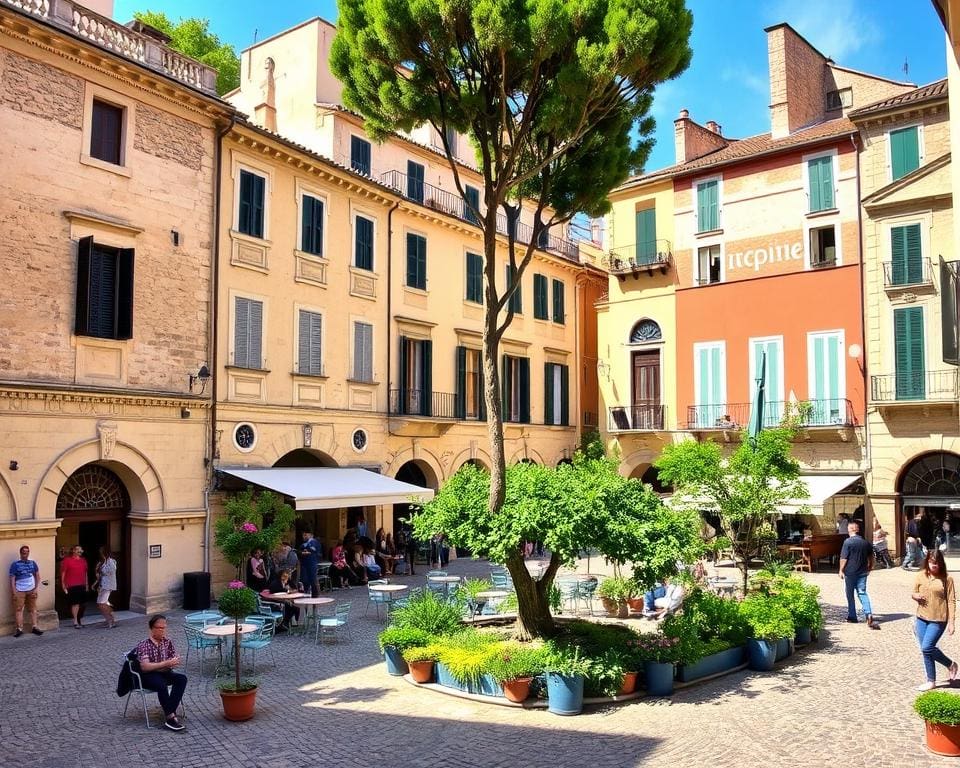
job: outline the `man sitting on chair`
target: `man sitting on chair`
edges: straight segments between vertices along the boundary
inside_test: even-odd
[[[156,614],[149,619],[150,636],[135,647],[135,653],[139,662],[143,687],[156,692],[165,716],[165,727],[174,731],[184,730],[185,726],[175,717],[187,684],[187,677],[183,674],[172,670],[182,663],[173,644],[165,635],[167,620],[163,614]],[[168,693],[168,685],[171,689]]]
[[[674,579],[664,581],[662,586],[657,587],[645,593],[645,604],[643,615],[648,618],[656,619],[666,614],[675,612],[682,604],[684,597],[684,591],[682,585]]]

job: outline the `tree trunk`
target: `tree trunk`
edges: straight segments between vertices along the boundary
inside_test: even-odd
[[[539,581],[533,579],[528,570],[522,555],[517,551],[507,561],[506,565],[511,575],[518,600],[518,617],[515,635],[517,639],[526,641],[536,637],[550,637],[556,633],[556,627],[549,605],[549,594],[555,572],[560,565],[556,555],[551,555],[551,563],[547,570]]]

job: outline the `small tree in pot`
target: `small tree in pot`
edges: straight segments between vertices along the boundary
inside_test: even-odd
[[[233,647],[235,675],[234,681],[220,685],[220,692],[223,704],[225,717],[229,720],[246,720],[253,716],[257,686],[255,682],[241,679],[241,666],[240,623],[246,616],[256,612],[257,608],[255,592],[239,581],[231,581],[228,587],[220,596],[218,601],[219,609],[224,615],[234,619],[234,643]]]

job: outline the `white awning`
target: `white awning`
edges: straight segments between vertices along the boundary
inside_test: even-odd
[[[806,514],[822,515],[824,502],[857,481],[861,479],[861,475],[822,475],[802,474],[799,478],[807,488],[808,498],[804,499],[795,499],[782,506],[780,512],[786,514],[795,514],[801,512],[802,507],[807,507]]]
[[[280,493],[293,499],[296,510],[337,509],[342,507],[426,502],[434,498],[434,490],[417,486],[360,468],[224,468],[223,472],[236,478]]]

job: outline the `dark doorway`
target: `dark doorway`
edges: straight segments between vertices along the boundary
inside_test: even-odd
[[[631,418],[630,423],[632,429],[663,429],[661,401],[661,393],[660,354],[659,350],[645,350],[632,352]]]
[[[421,487],[429,487],[425,474],[415,462],[409,461],[400,468],[395,477],[397,480]],[[401,519],[407,519],[419,509],[419,505],[412,505],[406,502],[393,505],[393,531],[399,530]]]

